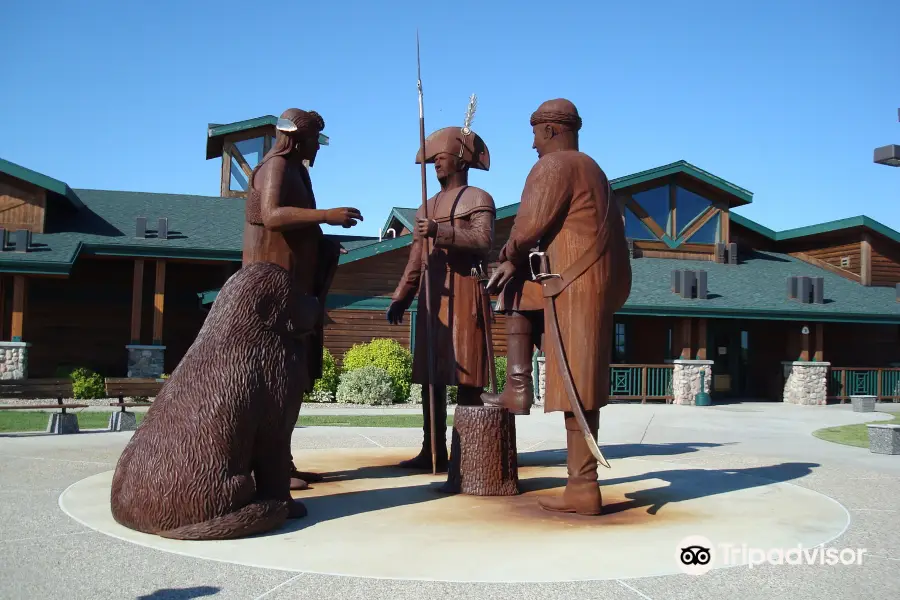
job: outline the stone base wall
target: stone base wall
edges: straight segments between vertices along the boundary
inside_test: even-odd
[[[28,375],[28,348],[30,344],[23,342],[0,342],[0,380],[14,380],[27,379]]]
[[[164,358],[165,346],[133,345],[126,346],[128,353],[128,358],[127,377],[142,378],[159,378],[164,372]]]
[[[812,362],[796,361],[796,362],[783,362],[785,381],[783,399],[785,403],[804,405],[825,405],[827,400],[827,379],[830,363],[824,362]]]
[[[703,371],[703,391],[709,393],[711,388],[712,370],[713,361],[703,360],[680,360],[673,360],[674,368],[672,384],[674,399],[672,404],[693,405],[695,396],[701,391],[700,385],[701,381],[700,375]]]

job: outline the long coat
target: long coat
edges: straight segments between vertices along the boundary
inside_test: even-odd
[[[485,321],[481,301],[481,285],[472,274],[472,268],[484,267],[493,244],[495,211],[493,199],[487,192],[475,187],[468,186],[440,192],[428,200],[428,217],[439,224],[433,243],[429,271],[431,283],[432,307],[427,306],[423,273],[428,246],[425,240],[414,232],[408,263],[392,298],[407,308],[418,295],[412,382],[428,384],[428,341],[426,337],[426,324],[430,312],[435,314],[432,335],[436,385],[485,387],[489,379],[485,332]],[[424,212],[420,206],[415,219],[424,218]]]
[[[605,251],[598,260],[558,295],[555,300],[559,331],[575,388],[585,410],[597,410],[609,402],[609,368],[614,330],[613,314],[623,306],[631,291],[631,268],[622,218],[616,202],[609,195],[608,181],[604,172],[592,158],[580,151],[558,151],[542,156],[528,175],[510,237],[498,258],[516,264],[518,273],[529,272],[529,252],[536,247],[547,254],[551,273],[562,273],[599,239]],[[546,389],[545,412],[570,411],[571,407],[555,352],[549,329],[545,326],[543,342],[546,359]],[[545,324],[550,316],[545,313]]]

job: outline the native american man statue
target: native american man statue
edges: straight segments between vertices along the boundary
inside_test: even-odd
[[[418,295],[418,309],[412,382],[422,384],[422,407],[424,419],[424,438],[421,452],[414,458],[400,463],[401,468],[432,469],[430,415],[428,385],[428,341],[424,321],[434,315],[431,328],[434,361],[435,423],[438,471],[446,471],[448,463],[446,440],[447,386],[457,386],[457,404],[462,405],[481,405],[480,395],[489,378],[486,333],[490,326],[491,316],[485,314],[482,279],[493,243],[495,208],[492,196],[482,189],[468,185],[469,168],[489,170],[490,154],[482,138],[467,127],[472,116],[468,114],[466,127],[447,127],[434,132],[425,140],[425,157],[419,150],[415,163],[433,163],[442,190],[427,200],[428,220],[420,207],[407,266],[393,295],[387,318],[393,324],[401,323],[403,314]],[[428,246],[427,238],[434,240],[428,270],[431,280],[432,306],[427,306],[423,274]]]
[[[507,313],[506,326],[509,333],[508,384],[501,395],[483,395],[484,404],[504,406],[516,414],[527,414],[533,399],[530,382],[532,342],[542,338],[546,359],[546,389],[545,412],[563,411],[567,434],[568,481],[562,496],[539,501],[545,510],[594,515],[602,513],[602,500],[598,484],[597,461],[606,462],[596,444],[600,408],[608,404],[610,356],[614,314],[624,304],[631,290],[631,268],[621,215],[604,172],[591,157],[579,151],[578,133],[583,123],[573,103],[560,98],[543,103],[531,117],[535,148],[540,157],[527,178],[510,237],[500,253],[500,263],[488,284],[488,290],[501,290],[497,311]]]
[[[271,262],[286,268],[300,293],[318,298],[320,302],[318,324],[307,349],[309,377],[305,379],[310,387],[321,376],[325,301],[338,261],[341,245],[324,237],[320,224],[350,228],[363,218],[358,209],[346,207],[323,210],[317,208],[308,169],[314,165],[320,144],[327,143],[327,137],[323,136],[324,120],[317,112],[292,108],[285,111],[278,120],[274,145],[252,172],[249,183],[250,191],[246,206],[243,254],[243,265],[259,262]],[[291,461],[291,490],[306,489],[308,481],[321,481],[320,475],[298,472]]]

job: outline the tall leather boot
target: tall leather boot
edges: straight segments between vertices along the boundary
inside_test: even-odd
[[[540,499],[539,503],[542,508],[549,511],[575,513],[582,515],[600,515],[602,511],[602,498],[598,483],[598,462],[591,453],[573,413],[565,412],[565,424],[567,432],[567,458],[568,478],[566,487],[562,494],[554,498]],[[592,434],[596,440],[599,422],[599,411],[585,411],[585,416]]]
[[[533,369],[533,348],[532,323],[524,314],[514,312],[508,315],[505,322],[505,327],[507,335],[507,352],[506,383],[502,393],[496,394],[486,392],[480,395],[485,406],[498,406],[508,409],[513,415],[528,415],[534,402]]]
[[[435,407],[437,466],[437,472],[446,472],[448,464],[448,453],[446,441],[447,402],[446,391],[446,386],[435,386]],[[411,459],[401,462],[398,466],[402,468],[432,471],[432,460],[429,393],[427,385],[422,385],[423,432],[424,432],[422,449],[418,455]]]

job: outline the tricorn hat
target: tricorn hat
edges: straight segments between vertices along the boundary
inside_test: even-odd
[[[425,163],[433,163],[436,155],[442,153],[449,153],[459,157],[472,168],[488,171],[490,166],[490,155],[487,147],[483,139],[470,129],[466,135],[464,128],[456,127],[445,127],[434,132],[425,139]],[[420,148],[416,156],[416,164],[420,164],[422,160],[422,152]]]

